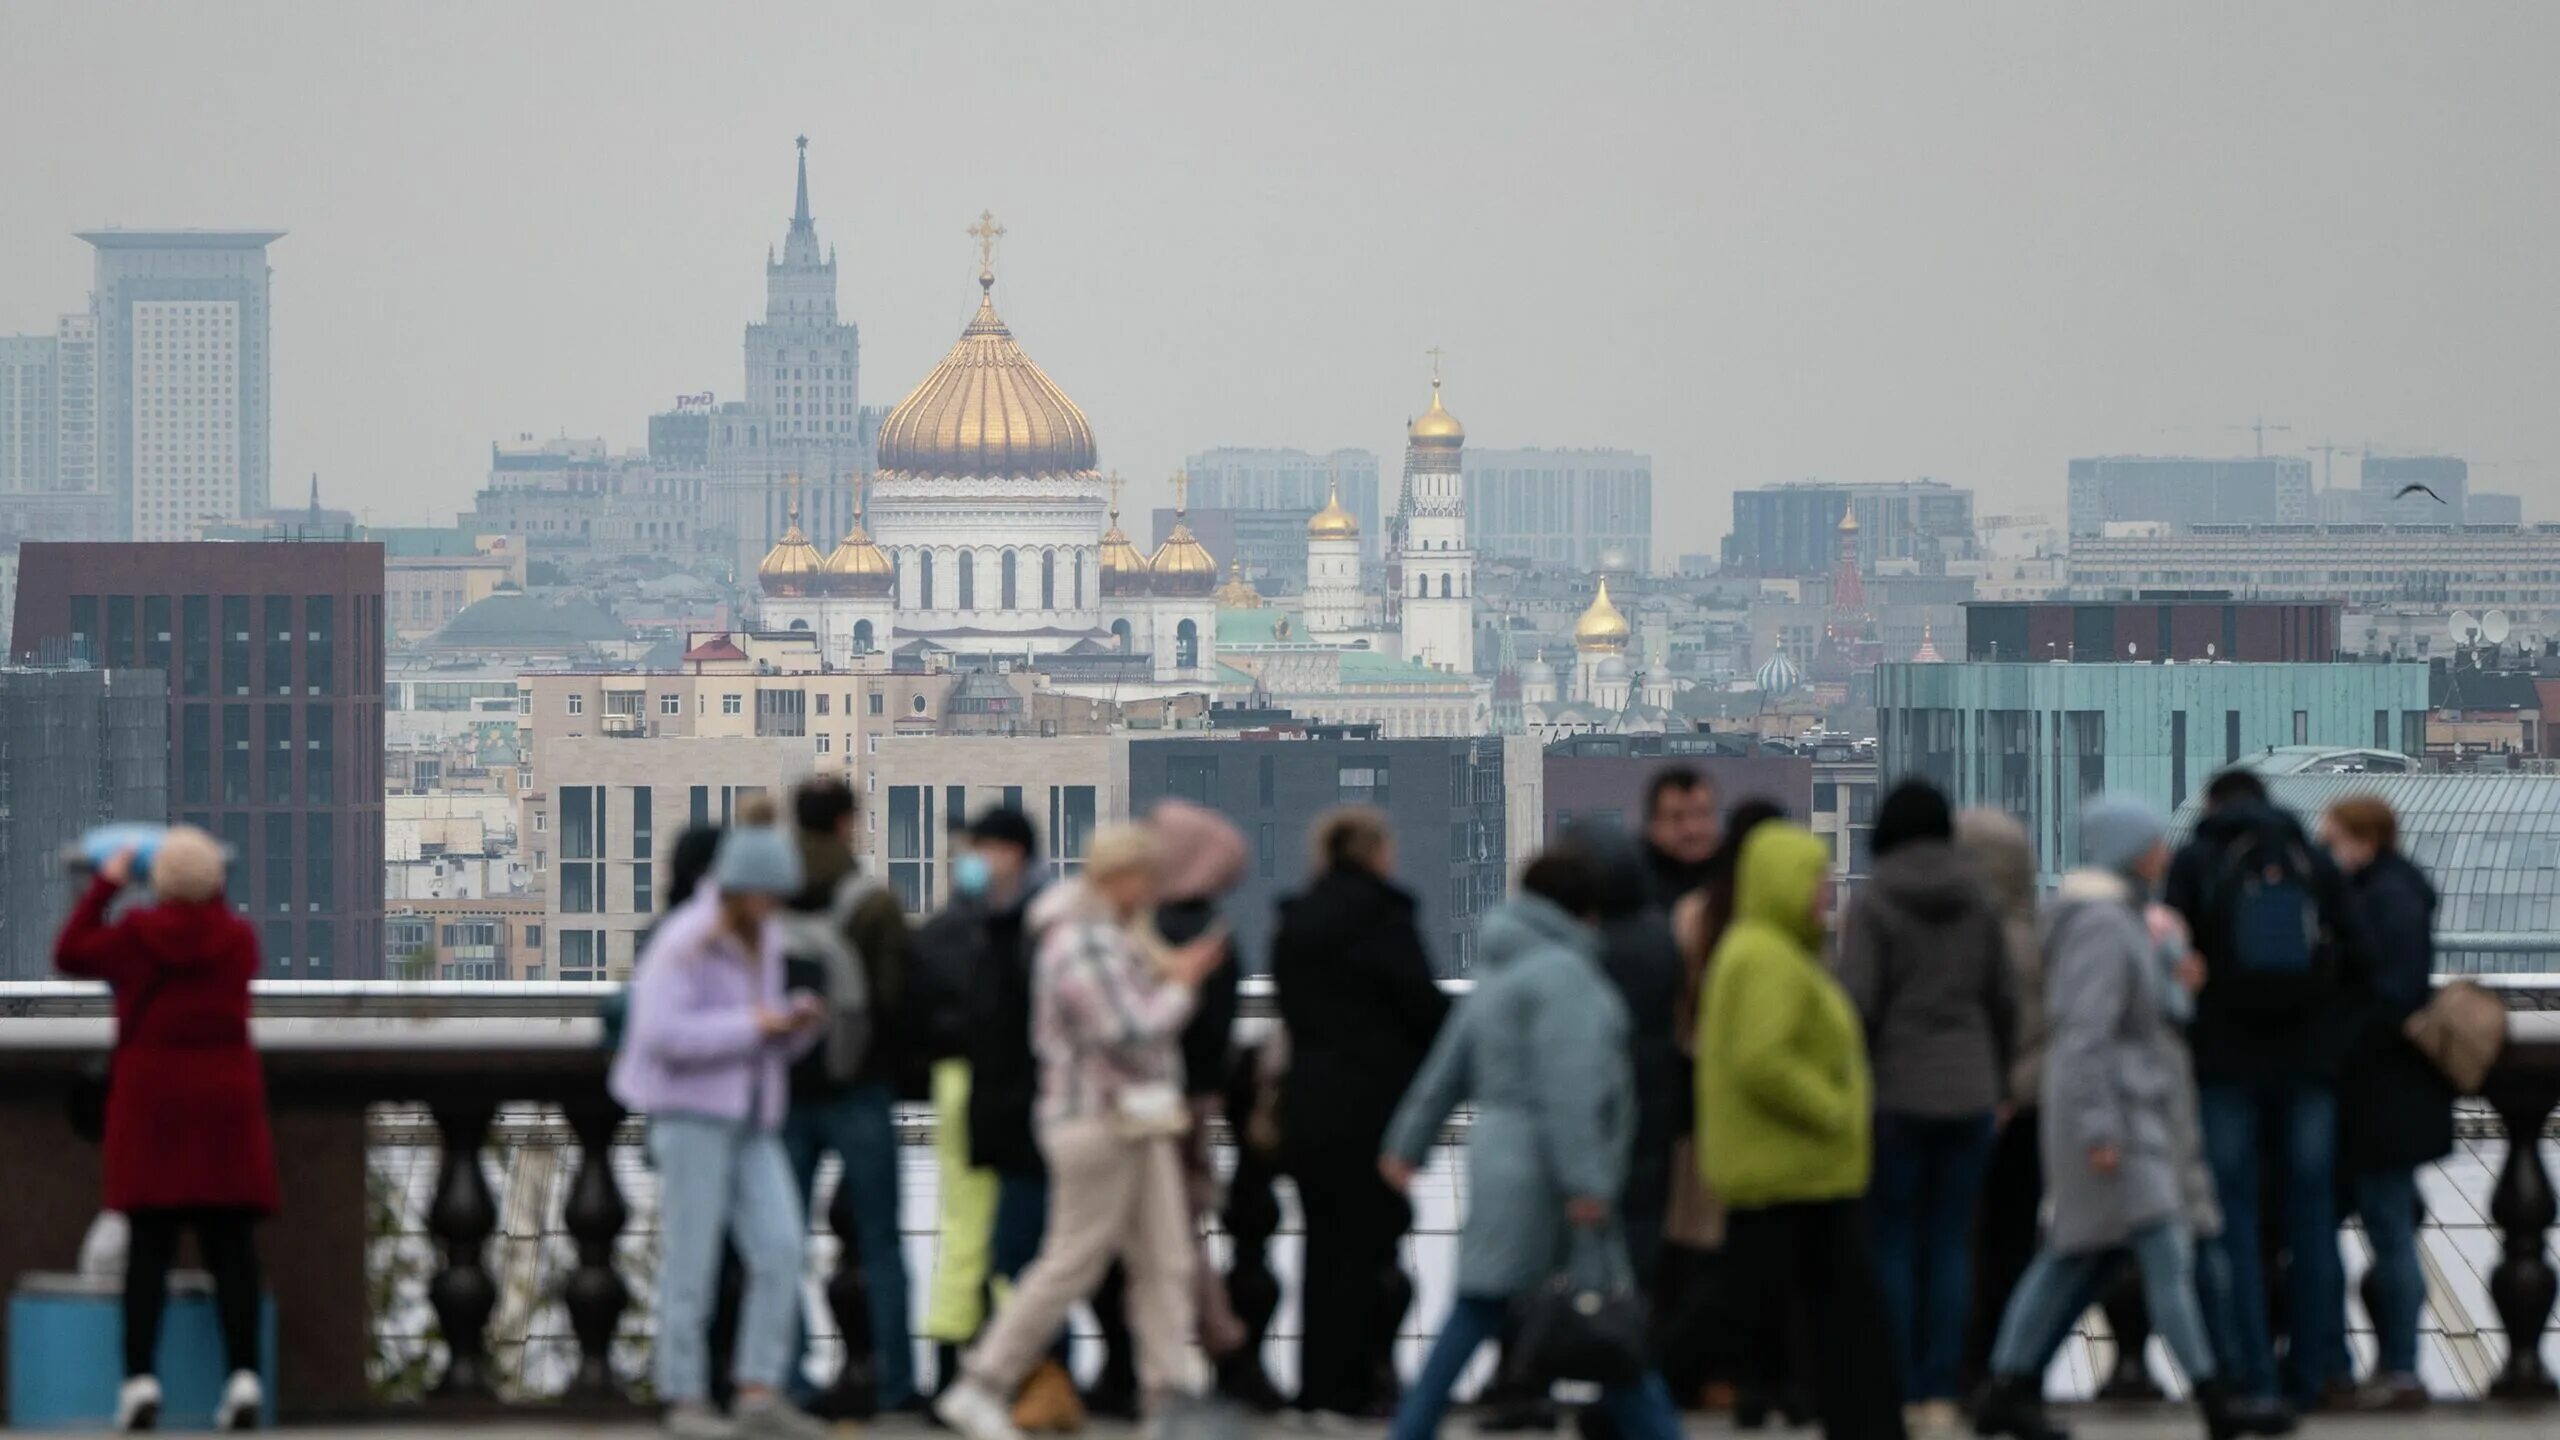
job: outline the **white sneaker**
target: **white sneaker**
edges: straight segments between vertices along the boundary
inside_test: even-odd
[[[117,1430],[126,1433],[156,1431],[162,1400],[161,1388],[155,1376],[143,1375],[127,1378],[120,1389],[116,1415]]]
[[[1023,1440],[1021,1433],[1012,1422],[1009,1405],[973,1379],[964,1378],[947,1389],[934,1405],[934,1413],[966,1440]]]
[[[231,1375],[217,1408],[214,1429],[224,1432],[243,1432],[258,1429],[263,1421],[264,1396],[261,1379],[254,1370],[237,1370]]]

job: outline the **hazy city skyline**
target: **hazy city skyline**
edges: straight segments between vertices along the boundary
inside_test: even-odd
[[[737,396],[740,328],[762,313],[762,258],[790,215],[792,136],[808,134],[816,223],[841,260],[841,312],[863,328],[864,403],[893,404],[946,350],[975,300],[967,222],[985,207],[1007,225],[999,297],[1016,334],[1092,417],[1104,464],[1137,480],[1136,508],[1190,452],[1218,445],[1361,446],[1391,457],[1427,395],[1425,347],[1446,347],[1451,405],[1481,446],[1621,446],[1653,455],[1661,566],[1723,532],[1732,488],[1809,475],[1864,482],[1932,476],[1981,491],[1983,511],[2063,514],[2066,460],[2121,450],[2245,454],[2263,414],[2271,452],[2327,441],[2470,457],[2473,489],[2524,493],[2529,518],[2553,518],[2560,445],[2550,259],[2560,242],[2559,121],[2540,80],[2560,19],[2543,8],[2296,5],[2065,13],[2021,5],[1911,12],[1303,6],[1248,15],[1178,10],[599,7],[129,11],[23,4],[0,13],[0,79],[26,113],[82,120],[19,130],[0,241],[0,331],[42,331],[86,302],[92,256],[77,229],[274,226],[274,491],[289,498],[316,469],[329,501],[387,522],[467,508],[494,439],[526,431],[644,442],[646,414],[689,392]]]

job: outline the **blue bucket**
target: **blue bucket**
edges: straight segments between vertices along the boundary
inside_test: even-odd
[[[33,1272],[22,1276],[9,1302],[8,1425],[15,1429],[98,1430],[112,1425],[122,1377],[121,1277]],[[210,1429],[228,1376],[210,1279],[201,1272],[179,1271],[172,1276],[156,1365],[163,1393],[160,1425],[165,1430]],[[261,1301],[260,1342],[267,1426],[275,1424],[275,1310],[271,1295]]]

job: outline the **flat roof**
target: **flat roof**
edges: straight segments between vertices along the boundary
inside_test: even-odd
[[[280,230],[232,230],[189,228],[137,230],[109,229],[77,232],[79,238],[101,249],[189,248],[260,249],[284,237],[288,232]]]

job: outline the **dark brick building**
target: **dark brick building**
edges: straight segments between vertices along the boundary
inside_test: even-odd
[[[1964,607],[1966,623],[1965,659],[1976,661],[2039,662],[2057,660],[2149,663],[2222,661],[2328,663],[2336,660],[2340,607],[2332,602],[2238,601],[2219,594],[2147,597],[2129,601],[1968,602]]]
[[[1720,811],[1750,797],[1778,801],[1801,823],[1812,811],[1814,766],[1810,756],[1775,752],[1733,753],[1734,740],[1701,734],[1573,736],[1550,745],[1543,755],[1546,833],[1553,838],[1567,825],[1580,823],[1635,830],[1642,825],[1645,792],[1655,775],[1668,765],[1685,765],[1702,773],[1717,787]]]
[[[11,650],[24,660],[84,657],[95,665],[156,669],[168,674],[168,818],[206,828],[230,847],[234,904],[258,927],[271,976],[295,978],[375,978],[382,972],[384,556],[373,542],[187,543],[30,543],[23,547]]]

